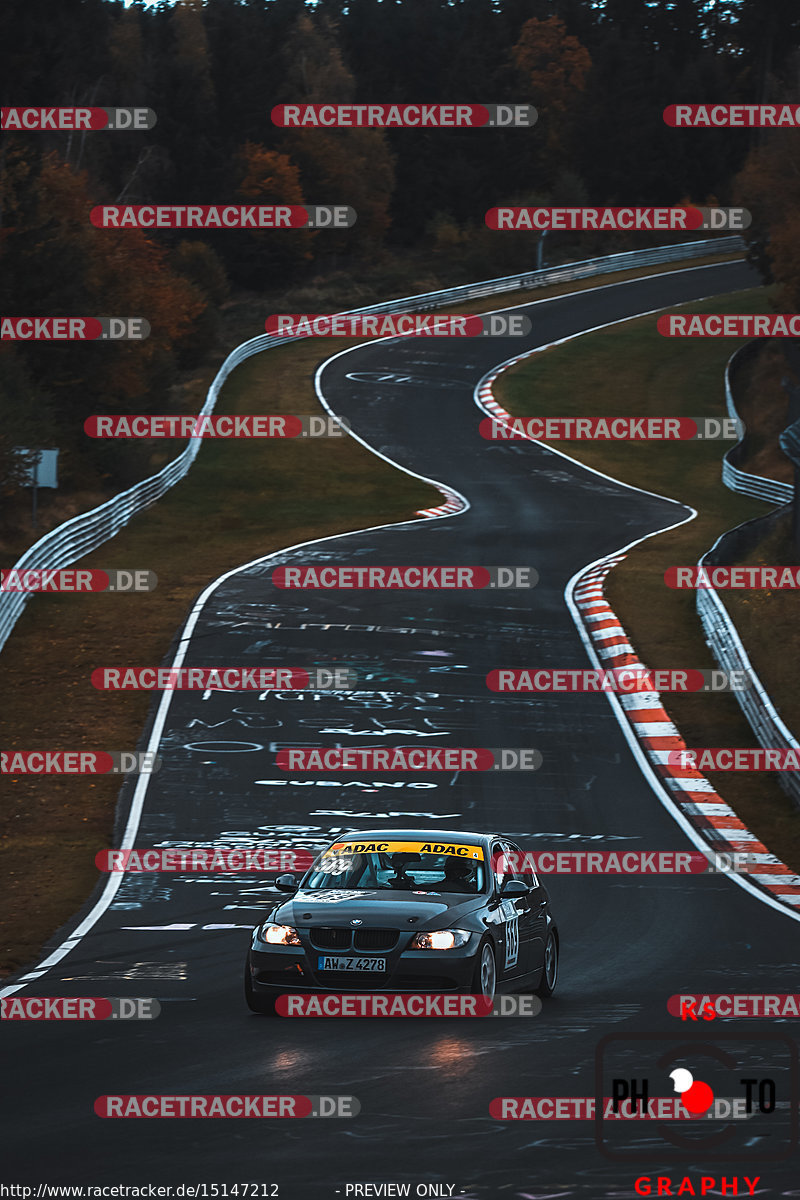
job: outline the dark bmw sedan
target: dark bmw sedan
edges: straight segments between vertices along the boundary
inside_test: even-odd
[[[522,860],[522,851],[504,836],[445,831],[383,829],[341,838],[326,848],[299,883],[292,874],[279,877],[275,885],[287,896],[276,904],[253,933],[245,967],[245,997],[252,1012],[273,1013],[276,997],[294,992],[463,992],[492,998],[496,992],[533,991],[544,997],[553,995],[558,975],[559,937],[546,890],[534,873],[520,874],[509,865]]]

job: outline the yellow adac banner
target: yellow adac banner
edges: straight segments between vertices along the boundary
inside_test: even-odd
[[[483,847],[443,841],[359,841],[354,839],[336,843],[325,851],[325,856],[366,853],[383,853],[406,852],[425,854],[443,854],[456,856],[471,860],[484,861]]]

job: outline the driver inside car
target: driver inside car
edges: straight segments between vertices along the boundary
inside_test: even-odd
[[[445,868],[445,877],[443,890],[448,892],[469,893],[476,890],[474,885],[475,881],[473,866],[458,859],[448,859]]]

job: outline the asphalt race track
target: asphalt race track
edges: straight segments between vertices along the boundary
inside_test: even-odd
[[[490,367],[525,349],[639,313],[757,285],[759,279],[742,263],[726,263],[599,288],[529,306],[534,328],[529,339],[412,339],[362,345],[327,362],[317,380],[324,399],[376,451],[465,495],[471,507],[463,514],[362,532],[279,554],[229,576],[211,592],[199,613],[182,665],[353,666],[361,679],[356,693],[174,693],[167,706],[159,752],[166,764],[148,784],[135,845],[318,846],[339,832],[395,825],[503,831],[528,848],[693,849],[646,782],[603,695],[513,696],[488,692],[484,676],[495,667],[584,667],[590,664],[562,594],[574,572],[600,556],[687,517],[684,506],[615,484],[538,445],[481,440],[473,388]],[[722,877],[550,877],[547,882],[563,938],[559,992],[534,1020],[266,1020],[247,1013],[240,984],[248,933],[274,892],[260,876],[127,875],[110,905],[69,953],[24,987],[24,995],[157,996],[163,1013],[155,1023],[3,1023],[8,1182],[278,1182],[282,1199],[345,1196],[344,1184],[386,1180],[454,1184],[454,1197],[626,1197],[638,1175],[758,1175],[774,1195],[798,1195],[797,1161],[762,1159],[786,1149],[784,1108],[735,1131],[722,1158],[673,1157],[648,1124],[632,1123],[610,1135],[620,1162],[597,1149],[592,1123],[497,1122],[488,1115],[494,1096],[593,1096],[596,1044],[608,1035],[661,1031],[704,1040],[745,1032],[736,1062],[778,1081],[778,1100],[788,1098],[785,1046],[762,1037],[794,1031],[791,1023],[723,1020],[693,1032],[665,1011],[671,993],[795,991],[799,925]],[[295,775],[274,768],[275,745],[363,744],[537,747],[545,759],[539,772],[409,776]],[[535,592],[282,592],[269,582],[275,565],[295,563],[533,565],[541,576]],[[362,1114],[353,1120],[104,1120],[92,1111],[100,1094],[355,1094]],[[666,1046],[630,1041],[614,1051],[619,1074],[650,1078],[651,1095],[673,1093],[660,1057]],[[132,802],[133,783],[126,783],[120,803],[119,839]]]

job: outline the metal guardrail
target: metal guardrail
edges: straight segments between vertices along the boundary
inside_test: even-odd
[[[706,640],[722,670],[745,670],[753,682],[752,687],[734,694],[760,745],[765,748],[779,748],[800,750],[800,744],[781,718],[763,685],[754,670],[736,629],[716,590],[712,588],[698,589],[696,605],[706,636]],[[778,783],[800,809],[800,773],[789,771],[777,772]],[[699,565],[704,566],[718,544],[699,560]]]
[[[725,485],[732,491],[778,505],[786,504],[793,499],[794,485],[785,483],[740,470],[735,464],[735,460],[741,456],[744,440],[742,439],[724,455],[722,466],[722,478]],[[732,373],[739,368],[744,360],[751,356],[760,345],[760,340],[756,339],[737,349],[727,362],[724,375],[726,407],[729,417],[739,420],[732,393]]]
[[[697,591],[696,605],[706,636],[706,640],[722,670],[745,670],[754,683],[752,687],[734,694],[759,744],[765,748],[800,749],[800,744],[783,721],[753,668],[731,617],[715,589],[703,588]],[[740,471],[728,458],[739,453],[744,442],[740,441],[724,456],[722,476],[726,485],[733,490],[783,507],[793,499],[794,486]],[[762,534],[765,523],[771,524],[781,514],[777,509],[774,514],[748,521],[721,536],[699,561],[699,566],[714,565],[732,557],[728,546],[723,550],[723,542],[735,542],[744,553]],[[754,340],[739,348],[729,359],[725,369],[725,397],[729,418],[738,419],[731,386],[732,369],[736,368],[760,346],[760,340]],[[777,773],[778,783],[800,809],[800,774],[791,771]]]
[[[57,569],[71,565],[115,536],[134,516],[154,503],[186,475],[198,453],[202,438],[191,439],[185,450],[162,470],[99,506],[60,525],[33,544],[14,565],[14,570]],[[416,311],[534,286],[579,279],[626,269],[731,252],[744,248],[743,239],[737,235],[626,252],[404,298],[346,311],[350,313],[370,313]],[[249,357],[277,345],[284,345],[302,338],[264,334],[242,343],[225,359],[210,387],[199,415],[208,415],[213,411],[221,387],[230,372]],[[4,645],[23,609],[34,593],[0,592],[0,650]]]
[[[779,436],[779,443],[781,448],[784,453],[792,462],[796,468],[800,468],[800,418],[786,428]]]

